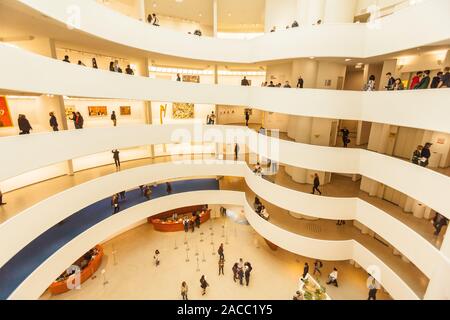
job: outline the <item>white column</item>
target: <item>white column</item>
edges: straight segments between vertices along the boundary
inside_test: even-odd
[[[356,0],[327,0],[325,8],[324,19],[323,18],[324,23],[353,23],[356,6]]]
[[[139,12],[138,13],[140,22],[141,21],[146,21],[146,13],[145,4],[145,0],[139,0],[138,7]]]
[[[65,105],[63,96],[59,95],[54,97],[55,101],[54,108],[56,110],[50,110],[55,112],[55,114],[58,120],[60,130],[68,130],[68,124],[65,111]],[[54,59],[57,59],[56,48],[54,39],[49,39],[49,45],[51,57]],[[70,177],[74,175],[73,163],[72,159],[66,161],[67,173]]]
[[[307,6],[307,14],[306,12],[307,20],[306,25],[310,25],[314,24],[319,20],[324,20],[325,2],[325,0],[309,0]]]
[[[217,37],[218,27],[218,0],[213,0],[213,36],[216,37]]]

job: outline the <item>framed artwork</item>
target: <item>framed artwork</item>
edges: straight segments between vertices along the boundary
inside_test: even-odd
[[[72,117],[72,113],[75,112],[76,112],[76,107],[72,105],[66,105],[65,108],[66,119],[68,120]]]
[[[107,116],[107,107],[105,106],[89,106],[88,108],[88,112],[90,117],[105,116]]]
[[[0,96],[0,127],[11,127],[14,125],[13,124],[10,113],[6,98],[5,96]]]
[[[175,119],[193,119],[194,117],[194,104],[188,103],[173,103],[172,112],[172,118]]]
[[[120,115],[123,116],[127,116],[131,115],[131,107],[129,106],[120,106]]]
[[[200,76],[198,75],[183,75],[182,77],[182,81],[185,82],[189,82],[200,83]]]

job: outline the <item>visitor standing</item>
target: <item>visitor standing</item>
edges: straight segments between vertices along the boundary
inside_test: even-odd
[[[297,84],[297,88],[303,88],[304,84],[304,81],[301,76],[299,76]]]
[[[113,126],[116,127],[117,125],[117,118],[114,110],[113,112],[112,110],[111,119],[113,123]]]
[[[250,117],[250,113],[249,110],[245,110],[245,118],[246,126],[248,127]]]
[[[239,160],[238,159],[239,150],[239,146],[236,142],[234,148],[235,161]]]
[[[113,215],[119,212],[120,211],[119,200],[119,196],[118,194],[114,194],[111,201],[111,205],[113,208]]]
[[[223,256],[220,256],[218,264],[219,268],[219,275],[222,275],[220,274],[224,275],[224,266],[225,260]]]
[[[54,131],[59,131],[58,126],[57,118],[55,117],[54,112],[50,112],[49,114],[50,118],[49,123],[53,130]]]
[[[25,115],[21,114],[19,114],[18,120],[18,124],[20,131],[19,135],[30,134],[30,130],[32,130],[32,128],[28,120]]]
[[[440,83],[438,84],[438,88],[450,88],[450,67],[446,67],[444,70],[444,74],[442,75]]]
[[[76,128],[81,129],[83,129],[84,121],[84,119],[79,111],[78,113],[77,111],[76,116]]]
[[[438,86],[441,81],[443,74],[444,73],[440,71],[440,73],[439,71],[435,77],[434,76],[431,82],[430,88],[434,89],[439,87]]]
[[[305,261],[303,272],[302,279],[305,280],[307,275],[309,271],[309,264],[306,262]]]
[[[350,143],[349,136],[350,132],[349,131],[345,126],[344,128],[340,130],[342,134],[342,139],[344,147],[345,148],[347,148],[349,141]]]
[[[185,281],[183,281],[181,287],[181,292],[182,300],[188,300],[188,287]]]
[[[387,85],[385,87],[386,90],[390,91],[394,90],[395,79],[392,75],[392,73],[388,72],[386,75],[388,79]]]
[[[246,286],[249,286],[249,284],[251,272],[253,269],[250,263],[248,262],[247,261],[244,265],[244,275],[246,283]]]
[[[166,182],[166,191],[168,195],[172,194],[172,187],[170,183],[168,182]]]
[[[430,70],[425,70],[420,81],[414,88],[415,89],[428,89],[428,87],[430,83],[431,80],[429,74],[430,76]]]
[[[418,71],[420,72],[417,72],[415,76],[412,79],[409,90],[415,89],[416,85],[420,82],[423,72],[422,71]]]
[[[221,243],[218,250],[219,257],[222,259],[224,259],[224,247],[223,243]]]
[[[232,268],[233,275],[233,279],[235,283],[236,281],[236,280],[238,277],[238,263],[235,263]]]

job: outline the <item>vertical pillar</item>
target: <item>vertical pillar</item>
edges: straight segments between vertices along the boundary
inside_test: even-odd
[[[325,0],[309,0],[307,6],[307,15],[306,13],[307,18],[306,25],[311,25],[315,24],[318,20],[324,20],[325,2]]]
[[[60,124],[60,128],[64,130],[68,130],[68,124],[66,116],[65,105],[63,96],[59,95],[58,95],[54,97],[55,104],[54,102],[56,117],[57,115],[57,118],[59,113],[58,123]],[[49,45],[51,57],[54,59],[57,59],[56,48],[54,39],[49,39]],[[72,159],[66,161],[67,173],[70,177],[74,175],[73,163]]]
[[[353,23],[356,6],[356,0],[327,0],[325,8],[324,19],[323,19],[325,23]]]
[[[139,16],[139,20],[145,22],[146,20],[146,15],[145,0],[137,0],[139,1],[138,6],[138,10],[139,10],[138,14]]]
[[[151,101],[144,101],[144,108],[145,124],[150,125],[152,124],[152,106]],[[149,77],[149,67],[148,58],[144,58],[141,64],[142,65],[141,69],[141,75],[145,77]],[[155,157],[154,146],[153,144],[149,146],[149,149],[150,157]]]
[[[216,37],[217,37],[218,27],[218,0],[213,0],[213,36]]]

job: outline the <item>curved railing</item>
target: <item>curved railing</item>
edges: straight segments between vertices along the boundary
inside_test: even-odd
[[[200,191],[177,194],[160,198],[143,203],[121,212],[102,221],[82,233],[58,250],[28,276],[14,292],[10,295],[9,299],[37,299],[53,280],[79,256],[91,247],[100,242],[149,216],[165,211],[190,205],[207,203],[212,204],[221,204],[244,205],[246,216],[250,224],[268,240],[287,250],[297,254],[324,259],[341,260],[353,259],[364,268],[368,269],[376,264],[380,271],[379,281],[394,299],[418,299],[417,295],[409,288],[407,284],[379,259],[363,246],[353,240],[343,241],[327,241],[308,238],[288,232],[273,225],[258,217],[248,204],[245,198],[245,194],[241,192],[219,190],[221,191]],[[319,248],[313,252],[304,248]]]
[[[247,63],[304,57],[349,57],[366,58],[432,44],[449,39],[450,26],[447,15],[450,10],[450,4],[445,0],[427,1],[378,20],[382,28],[369,29],[365,24],[355,24],[306,26],[294,29],[287,32],[270,33],[251,40],[233,40],[194,36],[180,33],[163,28],[156,28],[109,9],[93,1],[85,0],[61,0],[57,1],[45,0],[18,0],[16,6],[36,11],[57,21],[65,27],[67,23],[90,35],[121,45],[150,52],[192,59],[241,63]],[[402,28],[408,24],[408,32],[414,37],[405,37]],[[422,21],[412,25],[411,21]],[[424,33],[424,26],[429,32]],[[114,24],[108,23],[114,20]]]
[[[450,89],[432,90],[416,90],[371,92],[313,89],[287,89],[187,83],[133,76],[79,66],[41,56],[21,49],[0,45],[0,68],[5,76],[0,78],[0,88],[13,91],[97,98],[111,98],[156,101],[185,101],[194,103],[248,106],[266,111],[293,115],[377,122],[444,132],[450,132],[450,125],[447,120],[450,116],[450,111],[446,103],[449,98]],[[22,68],[25,63],[28,68]]]
[[[64,191],[41,202],[9,220],[0,226],[0,242],[1,246],[0,265],[5,263],[32,241],[58,223],[91,204],[96,202],[122,190],[128,190],[142,184],[169,179],[184,178],[195,176],[230,176],[243,177],[251,190],[273,204],[287,210],[325,219],[355,219],[366,225],[386,240],[415,264],[429,278],[435,270],[435,266],[444,263],[450,264],[449,260],[428,242],[411,229],[381,210],[357,198],[347,198],[317,197],[273,184],[253,174],[245,162],[221,161],[210,161],[206,164],[202,163],[187,164],[180,162],[145,166],[127,170],[96,179]],[[337,253],[333,250],[322,252],[320,246],[304,248],[302,255],[311,256],[332,260],[339,260],[342,253]],[[14,237],[14,242],[7,241]],[[22,230],[18,235],[17,230]]]
[[[252,152],[288,165],[320,171],[360,174],[389,186],[419,201],[450,218],[450,202],[434,190],[450,190],[450,178],[442,174],[414,164],[378,153],[361,149],[350,149],[319,146],[299,143],[263,136],[245,127],[233,126],[217,126],[182,124],[167,124],[165,125],[143,125],[109,128],[97,128],[33,134],[25,136],[8,136],[0,139],[0,150],[2,150],[2,166],[9,169],[0,171],[0,181],[13,177],[25,172],[67,160],[106,151],[154,144],[190,142],[204,143],[208,142],[233,143],[237,139],[242,147],[246,144]],[[272,146],[271,150],[261,146]],[[258,144],[251,143],[258,140]],[[244,141],[239,141],[244,136]]]

